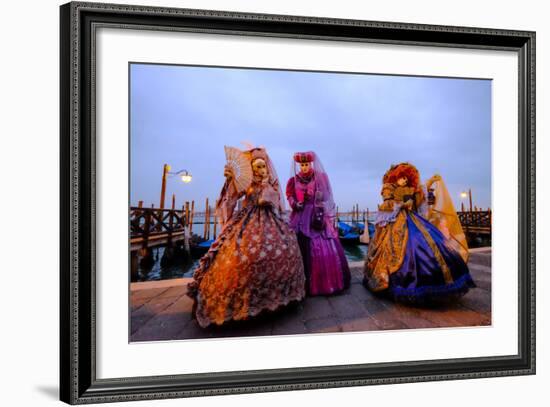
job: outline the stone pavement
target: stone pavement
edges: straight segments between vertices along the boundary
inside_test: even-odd
[[[471,290],[456,303],[433,308],[406,306],[373,296],[362,284],[362,262],[349,263],[352,273],[352,285],[344,294],[328,297],[309,297],[300,303],[247,321],[241,321],[218,327],[201,328],[191,317],[192,300],[184,294],[190,278],[136,283],[131,284],[131,312],[130,342],[145,341],[172,340],[223,337],[276,335],[422,328],[477,326],[491,325],[491,248],[471,249],[469,268],[477,287]]]

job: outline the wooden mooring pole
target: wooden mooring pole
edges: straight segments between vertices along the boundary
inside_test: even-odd
[[[190,245],[189,241],[190,237],[189,220],[189,203],[187,200],[185,203],[184,209],[182,208],[183,213],[184,225],[184,249],[187,255],[189,255],[190,251]]]
[[[209,206],[209,203],[208,198],[206,198],[205,207],[203,230],[203,237],[206,241],[207,237],[207,227],[208,229],[207,222]]]
[[[216,234],[217,228],[217,214],[216,209],[218,205],[218,200],[216,200],[216,203],[214,209],[214,222],[213,237],[214,241],[216,238],[217,232]]]
[[[172,194],[171,211],[169,215],[169,225],[170,233],[171,233],[173,226],[173,220],[175,208],[175,194]]]
[[[193,224],[194,218],[194,209],[195,205],[194,200],[192,200],[191,205],[190,221],[189,226],[189,231],[191,237],[192,235]]]

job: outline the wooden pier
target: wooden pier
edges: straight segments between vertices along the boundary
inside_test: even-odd
[[[492,227],[492,211],[490,210],[485,211],[477,210],[471,211],[465,211],[457,212],[460,222],[465,233],[467,234],[491,235]]]
[[[206,198],[203,211],[195,211],[195,201],[185,202],[181,209],[175,209],[175,197],[173,196],[171,209],[148,207],[144,207],[141,201],[138,206],[130,207],[129,213],[130,235],[131,276],[136,276],[140,265],[145,268],[151,267],[154,262],[152,258],[152,249],[162,247],[172,249],[164,251],[163,264],[169,264],[177,253],[181,253],[185,256],[190,256],[192,250],[199,242],[214,240],[219,229],[215,211]],[[490,245],[492,214],[490,210],[483,211],[477,210],[461,211],[457,213],[469,243],[486,245]],[[372,222],[377,214],[367,209],[361,211],[357,203],[352,210],[342,212],[337,209],[335,220],[335,227],[339,221],[353,225],[361,223],[366,227],[368,222]],[[193,234],[193,226],[202,225],[202,234]],[[288,210],[286,216],[290,216]]]
[[[164,252],[161,262],[166,265],[172,263],[176,257],[182,257],[189,258],[194,247],[204,241],[216,238],[217,228],[217,220],[214,208],[209,205],[208,199],[206,199],[204,212],[195,212],[195,201],[185,202],[181,209],[175,209],[175,196],[173,196],[171,209],[150,207],[150,208],[143,207],[141,200],[138,206],[130,207],[129,214],[131,270],[132,280],[136,277],[139,267],[150,268],[154,263],[152,250],[161,247],[168,248]],[[193,225],[204,225],[202,236],[193,233]]]
[[[213,214],[213,207],[201,212],[188,212],[185,208],[181,210],[134,207],[130,207],[131,251],[138,250],[143,247],[153,247],[165,245],[168,241],[178,241],[183,239],[184,231],[187,226],[191,229],[193,225],[205,225],[204,239],[216,236],[217,226],[217,220]],[[470,233],[487,235],[491,235],[492,210],[482,211],[474,211],[456,212],[466,234]],[[373,221],[376,212],[365,211],[359,212],[352,211],[346,212],[337,212],[336,220],[353,223],[357,222],[364,223]],[[194,218],[205,219],[202,221],[193,221]]]

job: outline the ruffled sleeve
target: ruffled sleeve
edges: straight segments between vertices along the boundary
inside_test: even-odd
[[[244,192],[238,193],[233,183],[227,180],[226,180],[222,188],[216,209],[218,216],[221,220],[222,225],[225,225],[232,216],[236,205],[238,200],[244,195]]]
[[[393,191],[395,188],[392,184],[384,183],[381,190],[381,195],[384,200],[378,207],[377,215],[373,223],[378,226],[385,226],[387,223],[395,221],[396,218],[401,208],[401,204],[395,201],[393,195]]]
[[[286,188],[286,196],[289,203],[292,209],[295,209],[295,206],[297,202],[295,192],[295,179],[296,178],[292,177],[288,180]]]

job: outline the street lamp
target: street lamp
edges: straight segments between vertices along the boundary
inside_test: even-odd
[[[177,173],[175,174],[180,174],[181,172],[181,178],[182,182],[187,183],[191,182],[192,180],[192,175],[186,170],[184,170]]]
[[[460,194],[461,199],[464,200],[467,198],[469,198],[469,207],[470,213],[472,210],[472,193],[470,188],[466,193],[466,191],[462,191]],[[464,203],[463,201],[461,202],[462,206],[462,210],[464,213]]]
[[[166,181],[169,176],[177,176],[179,175],[183,183],[188,183],[192,181],[192,175],[186,170],[182,170],[174,172],[170,172],[171,168],[169,164],[164,164],[161,191],[160,205],[160,209],[164,209],[165,196],[166,188]]]
[[[464,204],[464,200],[466,199],[468,195],[467,192],[463,191],[460,193],[461,201],[461,211],[464,212],[465,212]]]

